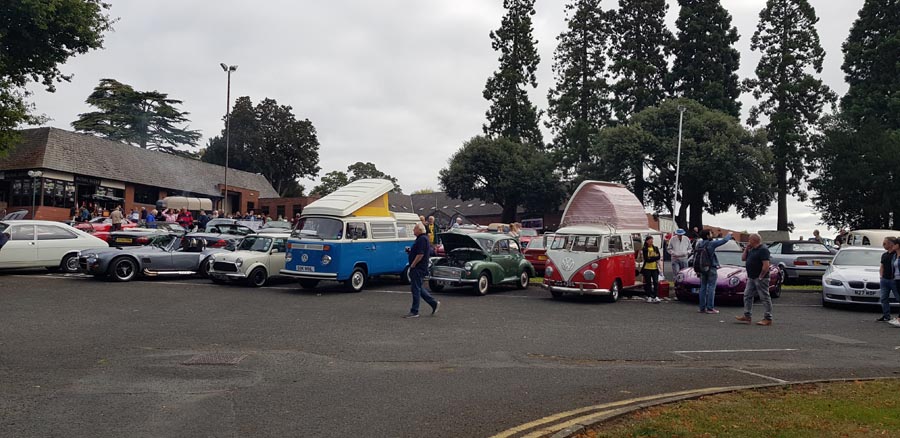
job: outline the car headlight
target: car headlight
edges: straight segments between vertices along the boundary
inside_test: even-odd
[[[237,258],[234,263],[236,267],[241,267],[243,263],[243,262],[242,258]]]
[[[464,269],[467,271],[471,271],[473,268],[473,264],[470,262],[466,262],[464,265]]]
[[[680,283],[684,281],[684,274],[683,274],[680,273],[675,276],[675,281],[676,283]]]
[[[553,267],[546,267],[545,270],[545,277],[550,277],[553,275],[554,271]]]
[[[728,282],[729,286],[733,287],[738,285],[740,283],[740,279],[737,277],[730,277],[728,280]]]
[[[825,280],[827,284],[833,286],[843,286],[843,282],[839,280],[833,278],[829,278]]]
[[[328,265],[332,260],[332,259],[329,255],[325,254],[327,255],[323,255],[321,261],[322,265]]]
[[[595,277],[595,272],[591,270],[585,270],[583,274],[584,279],[588,281],[592,281]]]

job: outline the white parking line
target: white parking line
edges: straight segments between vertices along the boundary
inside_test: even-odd
[[[732,353],[755,352],[776,352],[795,351],[799,351],[799,349],[787,348],[785,349],[743,349],[721,350],[705,350],[683,351],[673,351],[672,353],[680,354],[701,353]]]
[[[788,381],[765,375],[737,368],[729,368],[733,371],[739,372],[741,373],[750,375],[766,379],[773,381],[777,383],[788,383]]]

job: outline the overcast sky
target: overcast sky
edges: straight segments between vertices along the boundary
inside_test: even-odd
[[[497,28],[504,13],[501,0],[422,0],[240,1],[112,0],[111,15],[120,19],[105,40],[105,48],[72,59],[62,70],[75,75],[71,83],[62,83],[54,94],[32,86],[37,110],[51,118],[49,125],[68,130],[78,114],[91,109],[83,102],[102,78],[113,78],[143,91],[158,90],[184,102],[182,109],[190,112],[191,128],[201,130],[206,139],[221,132],[226,105],[226,77],[219,62],[240,66],[232,76],[232,97],[249,96],[255,102],[267,97],[294,108],[295,116],[312,120],[318,131],[322,172],[341,170],[356,161],[371,161],[381,170],[396,177],[406,193],[428,187],[438,190],[437,173],[463,142],[480,133],[488,103],[482,97],[485,81],[497,67],[497,54],[490,47],[489,32]],[[840,48],[864,0],[810,0],[821,20],[817,27],[826,55],[823,78],[838,94],[846,93]],[[564,0],[537,0],[534,28],[541,60],[538,72],[538,88],[530,93],[540,109],[546,109],[546,92],[554,83],[551,65],[557,37],[565,28]],[[722,0],[740,34],[741,78],[752,77],[759,56],[748,49],[764,0]],[[766,216],[755,221],[741,220],[737,214],[721,214],[704,222],[740,230],[775,229],[776,215],[774,205]],[[789,218],[798,226],[794,236],[810,236],[819,216],[795,199],[789,207]],[[668,23],[673,32],[678,10],[676,1],[670,1]],[[744,115],[753,103],[751,96],[743,95]],[[308,191],[316,182],[303,181]],[[613,7],[617,2],[606,0],[605,7]],[[545,141],[553,138],[545,130]]]

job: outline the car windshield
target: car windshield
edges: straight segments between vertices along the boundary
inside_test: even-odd
[[[162,222],[157,224],[157,228],[160,229],[174,232],[178,232],[183,233],[187,231],[180,225],[175,223],[170,223]]]
[[[90,223],[99,224],[103,223],[109,218],[102,217],[98,217],[91,220]]]
[[[240,250],[251,251],[264,252],[268,251],[273,239],[266,237],[248,236],[243,239],[237,249]]]
[[[170,244],[176,237],[172,235],[160,235],[152,237],[149,245],[161,248],[167,248]]]
[[[524,236],[533,237],[538,235],[537,230],[531,229],[522,229],[518,232],[520,236]]]
[[[563,235],[556,235],[553,240],[549,248],[555,250],[567,249],[569,240],[569,236]]]
[[[830,252],[825,245],[820,243],[814,242],[810,242],[808,243],[795,243],[791,244],[790,249],[790,253],[813,253],[830,254]]]
[[[885,252],[880,250],[863,250],[855,251],[840,251],[835,257],[832,263],[833,265],[844,266],[879,266],[881,255]]]
[[[544,239],[538,238],[536,239],[531,239],[528,244],[526,248],[531,249],[543,249],[544,247]]]
[[[744,266],[744,262],[741,260],[742,256],[742,252],[734,251],[716,251],[717,258],[720,264],[723,265]]]
[[[261,228],[272,228],[289,229],[291,228],[291,224],[289,222],[285,221],[269,221],[264,224]]]
[[[9,225],[4,223],[0,223],[0,233],[4,232],[9,226]]]
[[[308,237],[331,240],[340,240],[343,233],[343,222],[337,219],[316,217],[301,218],[296,228],[292,234],[295,237],[307,238]]]

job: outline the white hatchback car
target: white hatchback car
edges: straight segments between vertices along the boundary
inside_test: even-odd
[[[250,286],[259,287],[265,285],[269,277],[279,275],[279,271],[285,268],[285,257],[286,243],[291,233],[261,233],[248,235],[241,240],[235,251],[219,253],[212,256],[211,266],[208,272],[212,282],[221,283],[231,280],[246,281]]]
[[[859,304],[880,305],[880,278],[879,269],[881,256],[885,251],[878,248],[866,246],[845,246],[835,255],[833,260],[824,273],[822,280],[823,289],[822,296],[822,304],[826,307],[832,307],[842,304]],[[892,298],[891,305],[895,307],[900,304]]]
[[[108,243],[89,234],[59,222],[35,220],[8,220],[0,222],[0,232],[9,234],[10,239],[0,250],[0,269],[31,268],[46,267],[50,269],[58,269],[68,272],[78,272],[78,253],[82,250],[108,247]]]

